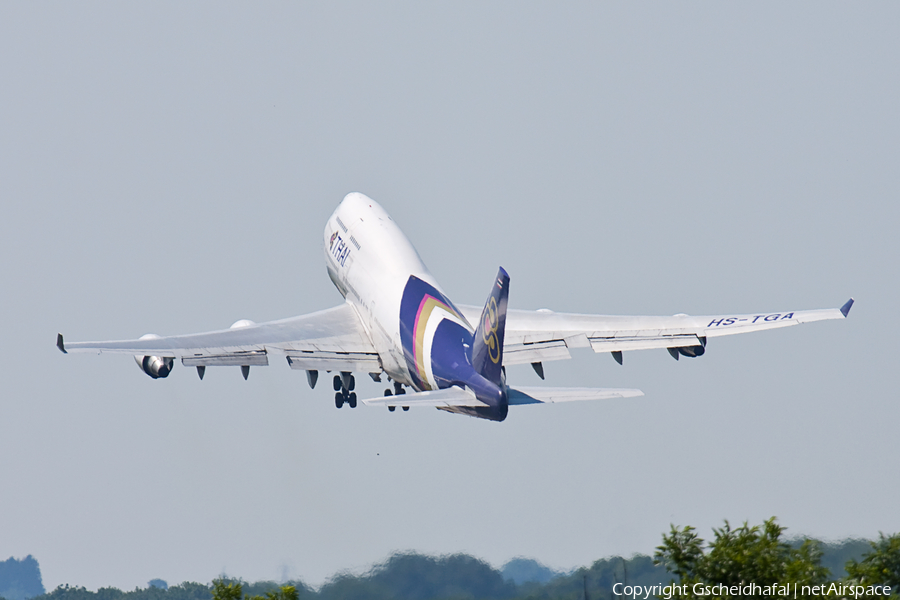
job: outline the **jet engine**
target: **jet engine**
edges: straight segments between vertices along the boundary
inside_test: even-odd
[[[171,371],[174,365],[174,357],[141,356],[135,356],[136,361],[141,370],[154,379],[167,377]]]
[[[135,355],[134,359],[141,370],[153,379],[166,378],[171,371],[174,365],[174,357],[164,357]],[[146,334],[139,339],[143,340],[150,339],[157,339],[160,337],[155,334]]]
[[[677,348],[678,352],[682,355],[688,357],[695,357],[702,356],[705,352],[705,348],[699,345],[697,346],[681,347]]]
[[[707,338],[704,336],[699,338],[701,345],[682,347],[677,348],[678,352],[682,355],[688,357],[697,357],[701,356],[705,353],[705,349]]]

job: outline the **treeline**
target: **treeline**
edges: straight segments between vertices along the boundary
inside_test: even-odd
[[[792,584],[817,585],[833,582],[860,586],[892,585],[891,599],[900,600],[900,534],[884,536],[873,542],[855,540],[826,545],[814,540],[785,540],[784,529],[772,519],[760,525],[733,527],[728,523],[713,532],[713,539],[705,542],[692,527],[672,528],[652,557],[637,555],[628,559],[618,557],[597,560],[590,566],[559,575],[532,560],[516,559],[499,571],[483,561],[464,554],[436,557],[411,553],[393,555],[364,574],[338,573],[317,590],[301,581],[249,583],[232,579],[218,579],[211,584],[187,583],[168,587],[157,579],[147,588],[126,592],[113,588],[102,588],[93,593],[82,587],[61,586],[32,600],[334,600],[343,599],[376,600],[492,600],[614,600],[613,587],[617,584],[632,586],[660,586],[672,582],[684,584],[737,584],[750,582],[763,586]],[[792,598],[773,588],[766,598]],[[693,598],[693,593],[680,593],[669,598]],[[842,596],[820,594],[814,597],[837,599]],[[717,593],[714,598],[732,598],[728,594]],[[653,595],[666,598],[664,593],[656,589]],[[866,595],[866,600],[889,597]]]
[[[43,586],[38,561],[29,555],[23,559],[16,559],[11,557],[7,560],[0,562],[0,597],[10,600],[22,600],[44,594],[45,590]]]

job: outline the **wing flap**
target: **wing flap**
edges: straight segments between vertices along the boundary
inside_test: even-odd
[[[652,335],[628,335],[634,332],[620,332],[614,337],[589,337],[591,348],[596,352],[628,351],[648,349],[686,347],[700,345],[702,344],[697,334]]]
[[[560,339],[534,343],[529,343],[509,345],[504,344],[504,350],[503,361],[505,365],[521,364],[568,359],[571,356],[565,341]]]
[[[376,373],[382,370],[380,359],[378,353],[350,352],[327,352],[305,351],[298,353],[294,351],[287,351],[287,361],[291,369],[308,370],[342,371]]]
[[[268,366],[268,357],[266,351],[251,351],[249,352],[236,352],[231,354],[187,356],[182,357],[182,364],[187,367],[208,366]]]

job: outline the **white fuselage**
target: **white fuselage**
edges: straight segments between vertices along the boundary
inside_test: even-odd
[[[346,196],[328,220],[324,232],[326,267],[330,278],[349,304],[355,308],[372,342],[381,358],[384,371],[393,379],[417,389],[434,387],[433,381],[424,386],[416,385],[410,374],[403,350],[400,332],[400,308],[405,285],[412,274],[442,292],[439,285],[422,261],[418,253],[397,225],[380,205],[363,194],[351,193]],[[453,315],[442,314],[440,318],[455,318]]]

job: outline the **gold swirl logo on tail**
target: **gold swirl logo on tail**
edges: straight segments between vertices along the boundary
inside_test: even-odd
[[[484,311],[483,315],[482,332],[483,340],[488,349],[488,353],[490,358],[493,363],[498,363],[500,359],[500,346],[497,335],[499,324],[499,317],[498,310],[495,298],[491,297],[489,302]]]

